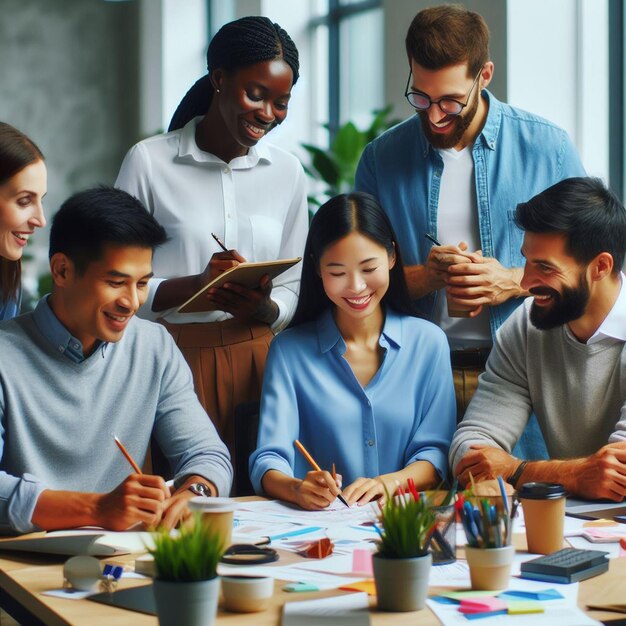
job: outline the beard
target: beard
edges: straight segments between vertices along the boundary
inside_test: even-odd
[[[561,293],[546,287],[538,287],[530,290],[531,294],[552,296],[552,304],[547,307],[540,307],[533,303],[530,310],[530,321],[538,330],[549,330],[580,318],[584,314],[590,295],[589,288],[584,275],[580,275],[578,286],[572,288],[564,286]]]
[[[421,121],[424,134],[433,147],[437,149],[449,149],[454,147],[459,144],[464,134],[469,127],[477,113],[480,95],[480,90],[476,90],[476,94],[471,103],[467,106],[462,114],[454,116],[448,115],[441,121],[453,119],[449,129],[445,134],[434,133],[431,128],[428,115],[428,111],[417,111]]]

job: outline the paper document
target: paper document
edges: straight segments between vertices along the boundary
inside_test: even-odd
[[[368,597],[367,593],[355,593],[347,595],[296,602],[288,602],[284,605],[283,612],[282,626],[368,626],[370,622]]]

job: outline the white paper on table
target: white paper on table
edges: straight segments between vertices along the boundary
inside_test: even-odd
[[[282,626],[308,626],[327,625],[364,626],[370,624],[368,595],[364,593],[354,593],[343,596],[302,601],[288,602],[284,604]]]

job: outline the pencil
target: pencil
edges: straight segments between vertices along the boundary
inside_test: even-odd
[[[141,470],[125,447],[117,437],[118,436],[114,436],[115,442],[120,450],[134,470],[138,474],[142,474]]]
[[[230,252],[225,245],[221,240],[215,233],[211,233],[211,235],[224,252]]]
[[[299,440],[295,439],[294,444],[313,468],[314,470],[318,471],[322,471],[320,467]],[[343,496],[339,493],[337,497],[345,506],[349,507],[348,503]]]

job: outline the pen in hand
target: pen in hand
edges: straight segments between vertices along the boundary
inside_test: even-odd
[[[223,251],[228,253],[230,252],[225,245],[221,240],[215,233],[211,233],[211,235]]]
[[[426,233],[425,236],[428,240],[430,240],[433,244],[437,246],[441,246],[437,239],[428,233]]]
[[[130,454],[125,447],[118,438],[114,434],[114,440],[118,447],[129,463],[133,469],[137,474],[142,474],[141,470]]]
[[[295,439],[294,444],[298,449],[313,468],[314,470],[318,471],[322,471],[320,467],[299,440]],[[337,497],[345,506],[349,507],[349,505],[343,496],[339,493]]]

